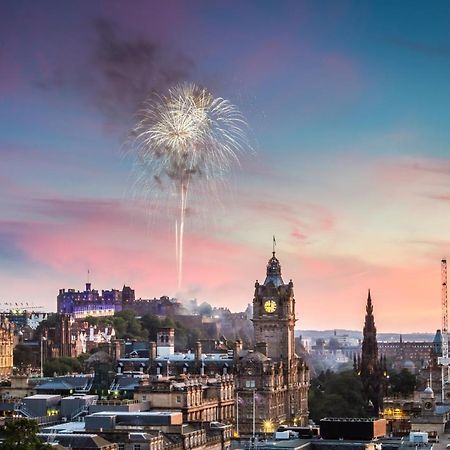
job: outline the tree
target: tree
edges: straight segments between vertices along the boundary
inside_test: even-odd
[[[42,443],[36,435],[40,431],[36,421],[25,419],[17,419],[12,421],[7,422],[4,428],[4,440],[0,445],[0,450],[41,450],[52,449],[49,445]]]
[[[88,326],[95,326],[99,324],[100,320],[100,318],[91,316],[87,316],[84,320],[90,325]]]
[[[399,394],[403,396],[407,396],[412,395],[415,389],[417,380],[415,375],[411,373],[406,369],[402,369],[399,373],[389,373],[389,389],[392,394]]]
[[[33,365],[36,359],[31,348],[22,344],[18,344],[14,349],[13,354],[13,361],[15,366],[19,368]]]
[[[338,373],[329,371],[320,373],[318,377],[314,378],[311,382],[311,387],[309,393],[309,399],[310,417],[316,422],[325,417],[365,417],[366,413],[365,409],[367,405],[363,392],[361,380],[352,370]]]
[[[56,372],[56,375],[64,375],[76,372],[80,372],[82,368],[82,363],[77,358],[63,357],[51,359],[45,363],[43,370],[45,376],[52,377]]]
[[[141,318],[141,322],[142,326],[148,333],[149,340],[152,341],[156,342],[157,338],[157,331],[161,326],[161,322],[158,316],[151,314],[146,314]]]
[[[124,310],[116,313],[112,319],[112,324],[116,332],[116,337],[120,339],[143,339],[143,340],[148,338],[148,334],[146,330],[142,328],[141,321],[137,319],[136,314],[131,310]]]

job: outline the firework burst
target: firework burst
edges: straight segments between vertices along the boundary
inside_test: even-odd
[[[205,89],[192,84],[181,84],[169,90],[167,95],[157,95],[149,99],[141,113],[141,118],[133,129],[134,145],[141,177],[145,180],[146,189],[153,191],[168,189],[179,197],[179,218],[175,223],[175,228],[178,286],[180,290],[182,279],[184,229],[188,195],[192,183],[200,184],[207,188],[219,180],[223,180],[234,165],[239,164],[239,155],[252,150],[248,138],[248,126],[238,108],[225,99],[214,96]]]

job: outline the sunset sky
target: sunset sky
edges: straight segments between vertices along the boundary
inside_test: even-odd
[[[89,268],[94,289],[134,287],[138,297],[177,296],[241,311],[252,301],[255,280],[263,281],[274,234],[285,281],[294,280],[299,329],[362,328],[367,289],[371,288],[377,329],[384,332],[433,331],[440,327],[440,259],[450,254],[450,2],[353,1],[83,1],[77,2],[8,0],[0,4],[0,301],[5,302],[30,302],[55,311],[58,288],[83,288]],[[136,192],[132,154],[125,152],[127,134],[133,123],[137,105],[149,91],[163,92],[179,81],[194,81],[238,106],[249,123],[255,154],[245,156],[216,196],[190,198],[186,230],[183,290],[177,293],[173,214],[156,193]]]

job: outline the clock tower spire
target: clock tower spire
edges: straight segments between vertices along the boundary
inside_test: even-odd
[[[281,272],[281,265],[273,250],[272,255],[267,264],[265,280],[263,284],[255,283],[255,292],[253,302],[253,319],[255,343],[263,342],[267,343],[267,356],[275,360],[288,362],[293,359],[295,352],[294,336],[295,316],[295,303],[292,280],[287,284],[284,283]]]

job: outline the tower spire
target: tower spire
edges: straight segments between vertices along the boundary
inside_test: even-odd
[[[364,324],[362,350],[360,372],[361,379],[367,399],[373,407],[372,412],[376,417],[382,408],[383,398],[383,359],[378,357],[378,351],[375,322],[373,312],[373,307],[370,289],[369,289],[367,298],[365,322]]]

